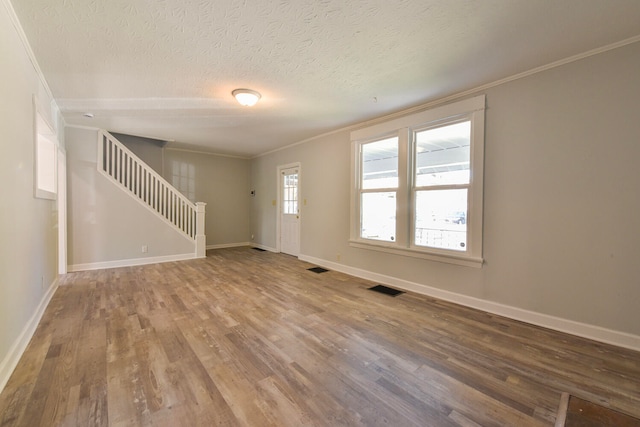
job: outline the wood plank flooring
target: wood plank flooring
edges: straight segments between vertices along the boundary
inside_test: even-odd
[[[567,409],[564,427],[599,427],[604,425],[608,425],[618,427],[640,427],[640,419],[623,414],[613,410],[573,396],[570,396],[567,403]]]
[[[636,417],[640,417],[640,353],[551,331],[408,292],[392,298],[366,289],[376,284],[332,271],[318,274],[306,270],[313,266],[285,255],[240,248],[209,251],[206,259],[68,274],[63,279],[30,344],[0,398],[0,426],[516,426],[553,426],[562,391]]]

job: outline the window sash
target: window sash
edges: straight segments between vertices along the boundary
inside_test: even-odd
[[[463,187],[445,189],[437,188],[422,189],[413,191],[414,209],[413,213],[414,217],[412,243],[415,247],[466,253],[468,245],[468,233],[467,221],[469,213],[468,202],[468,188]],[[429,197],[449,200],[440,200],[440,203],[434,203]]]
[[[426,127],[412,129],[412,171],[413,179],[412,184],[417,187],[429,187],[443,185],[450,185],[469,184],[471,177],[471,119],[467,116],[457,120],[440,122]],[[422,169],[433,169],[433,175],[417,173]]]
[[[360,231],[360,238],[389,242],[395,242],[397,234],[397,191],[366,191],[361,194],[360,204],[361,208]]]
[[[378,139],[361,144],[360,149],[360,188],[363,190],[397,189],[400,180],[398,172],[400,163],[399,154],[399,139],[396,135]],[[366,179],[367,176],[372,176],[373,179]]]
[[[471,155],[473,140],[471,133],[472,117],[464,116],[455,120],[446,120],[413,129],[411,133],[412,137],[411,157],[412,163],[412,175],[411,202],[412,210],[411,247],[420,250],[454,251],[462,253],[468,253],[468,232],[467,220],[469,213],[469,192],[472,172]],[[421,164],[433,166],[433,175],[419,174]],[[436,195],[440,195],[440,200],[436,201]],[[427,201],[426,197],[432,197],[432,201]]]

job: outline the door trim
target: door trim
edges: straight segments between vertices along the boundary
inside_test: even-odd
[[[282,195],[281,180],[282,172],[287,169],[296,168],[298,169],[298,201],[302,200],[301,195],[302,171],[300,162],[296,162],[277,166],[276,178],[277,182],[276,215],[276,250],[279,254],[281,251],[281,224],[282,220],[281,216],[282,206]],[[302,213],[301,204],[298,204],[299,210],[300,220],[298,224],[299,230],[301,230]],[[298,236],[298,247],[300,247],[301,236],[299,231]]]
[[[57,180],[58,188],[57,197],[58,219],[58,274],[67,274],[68,265],[67,256],[67,204],[66,155],[66,151],[58,147],[58,155],[57,164],[58,172]]]

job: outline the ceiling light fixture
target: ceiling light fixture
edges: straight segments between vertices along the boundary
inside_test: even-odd
[[[236,89],[232,91],[232,94],[241,105],[246,106],[252,106],[256,104],[261,97],[260,93],[256,91],[248,89]]]
[[[82,117],[89,118],[94,118],[94,114],[92,113],[87,112],[82,114],[84,116]]]

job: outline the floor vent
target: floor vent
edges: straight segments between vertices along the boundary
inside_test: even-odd
[[[401,294],[405,292],[382,285],[377,285],[367,289],[377,292],[392,296],[396,296]]]
[[[309,268],[308,271],[311,271],[315,273],[323,273],[328,271],[330,271],[321,267],[312,267],[314,268]]]
[[[251,248],[257,251],[263,252],[267,250],[261,248],[255,247]]]

